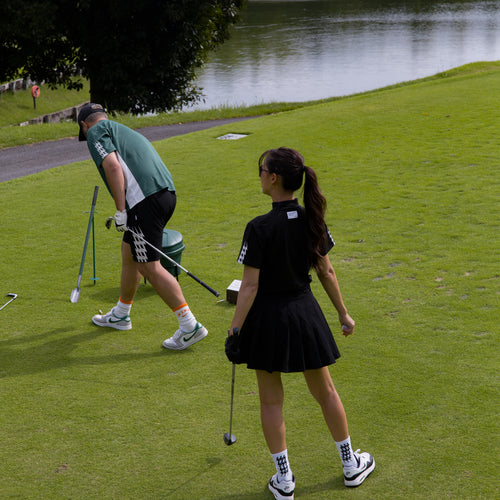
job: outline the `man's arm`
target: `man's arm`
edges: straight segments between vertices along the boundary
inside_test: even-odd
[[[105,157],[102,163],[106,178],[112,194],[117,210],[121,212],[126,209],[125,182],[123,171],[116,152],[112,152]]]

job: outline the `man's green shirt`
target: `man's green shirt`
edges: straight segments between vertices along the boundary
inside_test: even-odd
[[[172,192],[176,192],[171,174],[150,142],[139,133],[125,126],[109,120],[101,120],[87,131],[87,143],[92,157],[109,191],[111,192],[102,165],[104,158],[109,154],[116,151],[124,174],[127,208],[131,208],[145,198],[166,188]]]

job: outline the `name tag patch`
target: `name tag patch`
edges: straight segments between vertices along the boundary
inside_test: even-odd
[[[288,219],[297,219],[298,217],[298,213],[295,209],[294,211],[291,211],[287,212],[287,215]]]

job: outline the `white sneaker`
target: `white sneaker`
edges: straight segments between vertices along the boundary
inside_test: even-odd
[[[295,483],[294,476],[290,482],[285,480],[280,482],[278,480],[278,472],[270,478],[269,485],[268,484],[269,489],[277,500],[294,500],[294,495]]]
[[[358,463],[357,467],[343,467],[345,486],[352,487],[359,486],[375,468],[375,461],[371,454],[367,453],[368,452],[359,453],[359,449],[354,452],[355,459]]]
[[[116,316],[114,312],[115,308],[114,308],[105,315],[97,315],[93,316],[92,320],[95,325],[103,327],[109,327],[114,328],[120,330],[128,330],[132,328],[131,320],[129,315],[124,316],[122,317]]]
[[[179,350],[183,350],[206,337],[208,333],[207,329],[204,326],[197,322],[195,328],[190,332],[185,332],[180,329],[177,330],[173,336],[167,339],[162,343],[163,347],[168,349]]]

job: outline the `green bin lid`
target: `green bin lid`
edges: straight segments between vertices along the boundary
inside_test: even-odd
[[[182,234],[178,231],[170,229],[164,229],[163,231],[162,244],[162,248],[164,252],[168,254],[170,252],[182,251],[185,247],[183,241]]]

